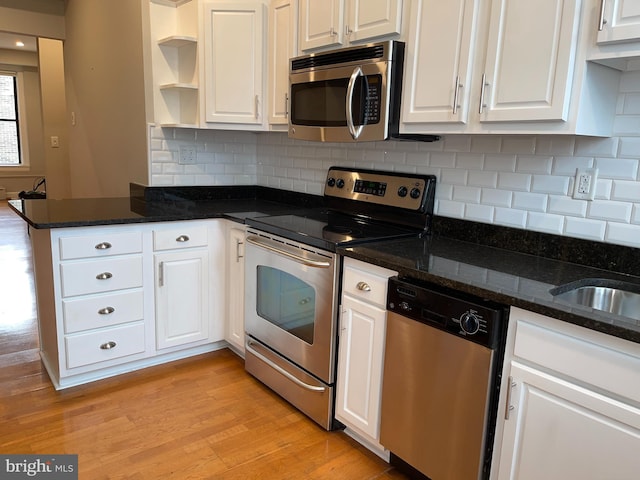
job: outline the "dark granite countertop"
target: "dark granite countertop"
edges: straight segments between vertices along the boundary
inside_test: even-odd
[[[10,200],[8,205],[32,227],[38,229],[141,223],[218,218],[226,218],[243,223],[247,217],[285,214],[315,206],[322,201],[322,197],[278,191],[273,189],[250,186],[246,187],[159,187],[145,188],[132,185],[132,196],[116,198],[48,199],[38,199]]]
[[[606,279],[626,285],[640,292],[640,277],[504,249],[435,235],[420,239],[407,239],[381,242],[337,249],[340,254],[397,271],[400,276],[433,283],[509,305],[518,307],[638,343],[640,343],[640,321],[622,316],[572,304],[553,297],[549,291],[553,288],[572,282],[582,282],[586,279]]]
[[[570,304],[554,298],[548,290],[568,283],[591,278],[606,279],[630,284],[640,292],[640,250],[631,248],[439,217],[434,217],[433,235],[425,238],[388,241],[338,249],[338,253],[397,271],[402,276],[430,282],[535,312],[635,342],[640,344],[640,321]],[[243,222],[249,217],[286,214],[323,205],[323,197],[255,186],[235,187],[144,187],[131,184],[131,197],[63,200],[12,200],[9,205],[33,228],[52,228],[220,218]]]

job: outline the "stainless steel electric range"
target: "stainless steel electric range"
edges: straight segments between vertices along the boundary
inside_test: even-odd
[[[336,426],[333,416],[337,321],[341,260],[336,253],[336,247],[400,238],[422,236],[429,232],[433,209],[436,180],[435,176],[333,167],[328,171],[324,193],[326,207],[289,215],[249,218],[245,255],[245,326],[246,336],[245,369],[326,429]]]

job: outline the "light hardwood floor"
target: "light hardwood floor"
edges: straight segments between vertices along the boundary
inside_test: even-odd
[[[405,477],[341,432],[326,432],[261,384],[244,372],[242,360],[230,351],[225,350],[142,370],[86,385],[56,392],[39,362],[33,279],[29,244],[25,223],[0,200],[0,453],[47,454],[75,453],[79,455],[79,478],[84,479],[326,479],[401,479]]]

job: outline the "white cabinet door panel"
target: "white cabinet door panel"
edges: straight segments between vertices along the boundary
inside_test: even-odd
[[[344,0],[301,0],[299,8],[299,47],[302,52],[330,46],[338,47],[343,46],[344,42],[343,28],[344,26]]]
[[[349,14],[347,28],[350,42],[357,42],[371,39],[387,35],[400,34],[402,21],[402,0],[350,0],[349,5]]]
[[[601,0],[604,6],[602,28],[598,33],[597,39],[597,43],[601,44],[640,40],[640,0]]]
[[[572,81],[579,16],[577,12],[580,0],[492,0],[487,55],[484,72],[486,80],[481,101],[483,110],[479,120],[486,122],[504,121],[567,120]]]
[[[640,410],[629,405],[604,396],[521,364],[514,362],[511,366],[511,375],[515,383],[511,397],[512,410],[510,419],[505,422],[503,446],[500,458],[499,479],[537,480],[553,480],[580,479],[591,480],[636,478],[640,469]]]
[[[205,43],[204,47],[205,83],[205,122],[224,123],[262,124],[263,120],[263,90],[264,8],[261,3],[253,2],[224,3],[216,2],[204,5]]]

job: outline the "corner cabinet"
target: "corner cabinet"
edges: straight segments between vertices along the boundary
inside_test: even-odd
[[[591,33],[587,27],[594,19],[594,12],[587,1],[579,0],[548,0],[533,2],[514,0],[457,0],[444,3],[431,0],[416,0],[411,3],[409,35],[406,56],[408,60],[403,88],[403,106],[400,133],[444,134],[448,133],[531,134],[567,134],[611,136],[617,99],[619,73],[604,66],[587,62],[586,57]]]
[[[226,347],[224,336],[224,308],[225,256],[222,220],[194,220],[185,222],[166,222],[125,225],[37,229],[31,229],[40,340],[40,352],[43,363],[56,389],[66,388],[161,363]]]
[[[265,97],[266,87],[266,48],[267,44],[266,7],[262,1],[217,1],[202,4],[203,32],[204,95],[202,113],[202,125],[212,128],[225,129],[264,130],[268,126],[265,119],[266,105]]]
[[[509,337],[501,395],[502,400],[491,479],[535,479],[562,480],[571,478],[592,479],[635,479],[640,469],[640,399],[640,345],[512,307],[509,325]]]
[[[300,0],[299,31],[300,35],[299,44],[302,53],[320,49],[345,47],[352,43],[362,43],[383,37],[396,38],[401,34],[403,0],[369,0],[365,2],[358,0]]]
[[[344,265],[339,332],[335,417],[347,427],[346,432],[380,456],[388,460],[388,452],[379,444],[380,414],[386,321],[386,298],[388,278],[396,274],[396,272],[345,257]]]
[[[154,120],[161,126],[174,127],[197,127],[199,120],[199,79],[198,4],[197,0],[189,0],[180,3],[151,1],[149,11],[150,19],[151,55],[153,76]]]

